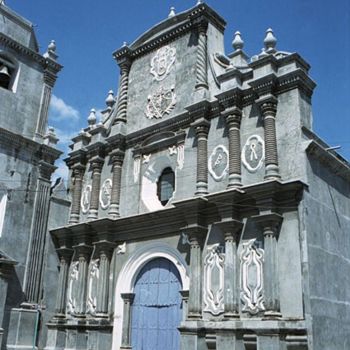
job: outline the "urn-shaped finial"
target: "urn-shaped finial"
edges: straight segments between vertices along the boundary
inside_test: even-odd
[[[105,101],[106,104],[108,108],[110,108],[114,105],[115,101],[114,98],[114,94],[113,90],[110,90],[108,93],[108,95]]]
[[[264,40],[264,44],[265,46],[266,52],[269,52],[274,51],[277,43],[277,41],[276,37],[275,37],[272,29],[270,27],[268,30],[267,28],[266,35]]]
[[[243,48],[244,44],[244,42],[241,37],[241,33],[238,31],[236,31],[234,35],[235,35],[233,40],[232,43],[233,48],[236,52],[236,50],[241,50]]]
[[[174,17],[176,15],[175,11],[175,7],[171,7],[170,10],[168,17],[169,18]]]
[[[90,113],[87,119],[88,121],[89,126],[92,127],[96,124],[97,119],[96,114],[96,110],[91,108]]]

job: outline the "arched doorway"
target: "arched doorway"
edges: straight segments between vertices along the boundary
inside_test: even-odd
[[[181,297],[179,292],[182,288],[179,272],[173,263],[169,260],[165,258],[155,258],[147,263],[140,271],[135,281],[134,290],[135,297],[133,302],[132,311],[132,327],[131,334],[133,350],[179,350],[179,332],[177,328],[180,324],[182,313]]]

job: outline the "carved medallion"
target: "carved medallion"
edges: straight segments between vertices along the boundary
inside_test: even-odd
[[[243,303],[242,312],[248,312],[251,314],[255,314],[261,311],[265,310],[263,296],[263,271],[264,251],[255,245],[255,239],[253,239],[243,244],[243,251],[240,256],[241,290],[240,296]]]
[[[83,214],[87,214],[89,210],[90,207],[91,193],[92,188],[91,185],[86,185],[82,193],[81,200],[81,209]]]
[[[87,313],[94,315],[96,314],[97,300],[97,288],[99,280],[99,259],[93,259],[90,264],[89,268],[88,287],[87,308]]]
[[[165,114],[169,114],[174,109],[176,102],[176,95],[174,91],[174,87],[167,90],[161,87],[153,94],[148,96],[148,102],[146,108],[145,115],[146,113],[147,118],[151,119],[155,118],[158,119],[162,118]]]
[[[105,210],[106,209],[110,206],[111,197],[112,185],[112,180],[110,179],[106,179],[103,183],[101,188],[100,190],[99,199],[101,207],[101,208]]]
[[[154,76],[154,80],[161,81],[167,76],[171,69],[175,61],[176,57],[176,49],[169,46],[165,46],[159,49],[158,48],[156,55],[152,58],[151,62],[151,66],[150,73]]]
[[[215,181],[219,181],[223,179],[226,175],[228,170],[228,161],[229,157],[227,149],[223,145],[219,145],[214,148],[214,149],[209,158],[208,163],[208,169],[211,175],[214,179]]]
[[[224,256],[221,252],[219,244],[216,244],[210,248],[204,260],[204,300],[205,306],[204,311],[209,312],[214,315],[218,315],[224,311]]]
[[[67,299],[67,313],[70,314],[74,314],[76,307],[76,295],[78,288],[78,280],[79,272],[78,268],[79,264],[78,261],[73,261],[70,267],[70,270],[68,282]]]
[[[242,161],[247,170],[251,172],[256,172],[262,165],[264,161],[265,157],[265,148],[263,139],[258,135],[251,135],[247,140],[242,150]]]

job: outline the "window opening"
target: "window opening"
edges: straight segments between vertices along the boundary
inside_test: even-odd
[[[175,189],[175,175],[173,171],[170,167],[164,169],[159,178],[157,184],[157,195],[162,205],[165,206],[169,201],[172,197]]]
[[[2,56],[0,56],[0,87],[10,90],[11,90],[11,85],[15,70],[15,65],[7,59]]]

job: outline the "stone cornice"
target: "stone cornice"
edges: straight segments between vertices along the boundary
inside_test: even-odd
[[[43,56],[38,53],[19,43],[15,41],[3,33],[0,33],[0,43],[16,51],[17,52],[26,56],[40,64],[44,69],[48,68],[54,72],[56,73],[60,71],[60,70],[64,67],[59,64],[51,59],[43,57]]]
[[[226,23],[224,19],[220,16],[206,4],[199,4],[199,5],[185,12],[179,14],[174,17],[164,21],[152,28],[144,34],[130,46],[124,46],[114,52],[113,56],[119,63],[126,57],[132,60],[144,55],[153,50],[188,33],[191,29],[197,26],[204,21],[208,23],[210,22],[222,32],[224,31]]]
[[[242,187],[238,190],[234,189],[215,193],[199,197],[194,197],[175,202],[173,207],[157,211],[115,219],[105,218],[55,229],[50,231],[56,246],[59,247],[59,242],[65,242],[65,239],[72,239],[75,244],[93,242],[98,240],[100,230],[102,236],[113,242],[130,241],[136,239],[179,234],[184,227],[204,227],[211,223],[217,223],[220,219],[219,210],[225,203],[229,204],[241,218],[259,214],[261,210],[260,205],[273,197],[273,204],[278,206],[280,213],[296,211],[306,185],[300,181],[283,182],[275,180]]]
[[[215,96],[218,100],[220,105],[223,109],[225,109],[236,106],[237,107],[241,107],[242,105],[242,101],[243,93],[242,89],[238,87],[233,88],[225,91]]]

